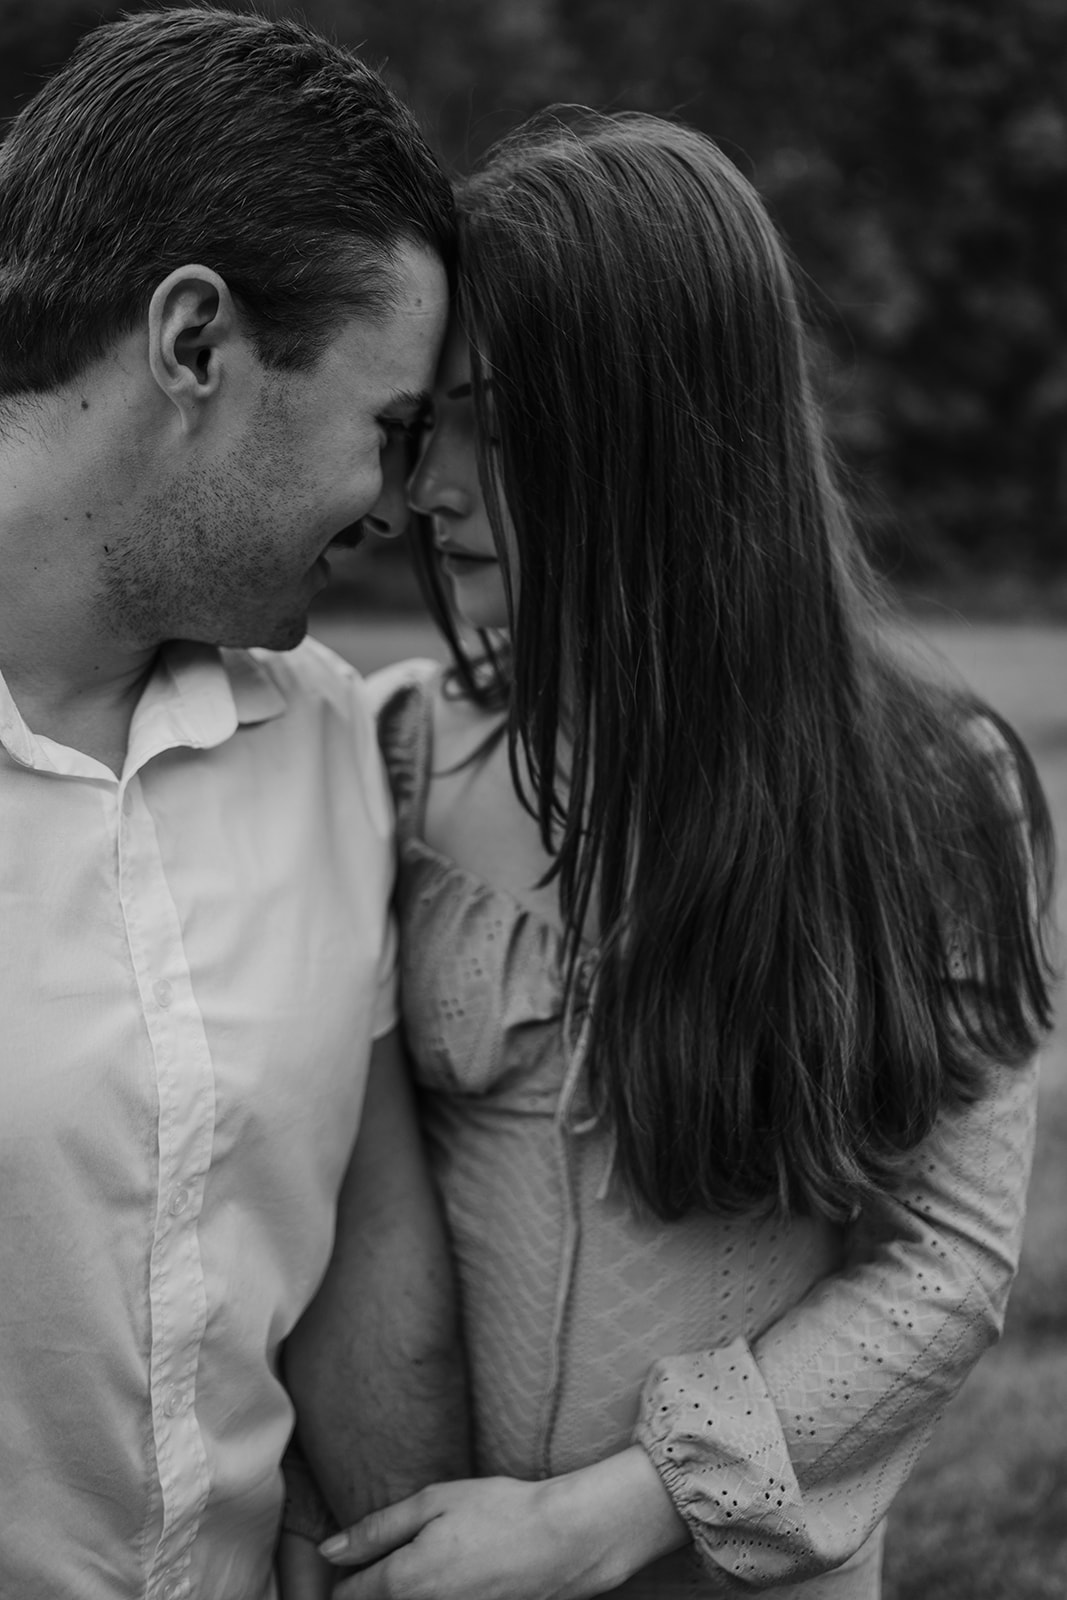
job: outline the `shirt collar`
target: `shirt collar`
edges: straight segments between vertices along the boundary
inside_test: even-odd
[[[31,766],[39,763],[34,760],[37,741],[26,725],[12,697],[2,674],[0,674],[0,743],[14,760],[22,765]]]
[[[162,751],[183,746],[205,750],[223,744],[240,726],[268,720],[285,712],[286,701],[264,664],[245,650],[220,650],[214,646],[177,641],[164,646],[133,717],[124,776],[129,776]]]
[[[165,644],[136,715],[159,699],[175,722],[179,743],[208,747],[229,738],[238,726],[270,720],[285,712],[287,702],[265,662],[250,651],[183,642]]]
[[[210,748],[223,743],[241,726],[267,721],[284,713],[287,701],[265,662],[246,650],[220,649],[213,646],[177,641],[162,646],[133,716],[124,775],[128,776],[165,749],[177,747]],[[26,724],[0,674],[0,742],[18,764],[68,775],[99,765],[77,752],[35,735]]]

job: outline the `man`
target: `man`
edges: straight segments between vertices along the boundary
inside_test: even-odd
[[[420,410],[444,327],[452,224],[449,191],[407,113],[365,66],[297,25],[198,9],[142,15],[95,31],[15,121],[0,155],[0,1153],[0,1594],[8,1598],[260,1600],[274,1591],[271,1567],[292,1409],[280,1380],[282,1346],[324,1274],[340,1195],[339,1254],[352,1289],[352,1365],[388,1352],[387,1396],[356,1422],[387,1494],[464,1468],[453,1451],[451,1301],[443,1239],[421,1162],[394,1036],[390,813],[359,677],[304,636],[309,602],[327,579],[329,546],[360,521],[383,523],[381,452]]]

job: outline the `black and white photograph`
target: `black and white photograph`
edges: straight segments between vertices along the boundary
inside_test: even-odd
[[[1067,218],[1067,0],[151,0],[0,0],[0,1600],[1067,1600]]]

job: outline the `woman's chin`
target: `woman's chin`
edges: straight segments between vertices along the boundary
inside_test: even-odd
[[[480,586],[473,582],[458,582],[452,581],[452,600],[455,613],[462,627],[480,631],[499,631],[508,627],[508,619],[506,603],[502,588],[498,594],[480,594],[475,591]]]

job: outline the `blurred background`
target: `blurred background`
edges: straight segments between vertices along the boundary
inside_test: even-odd
[[[258,0],[260,13],[299,15],[377,64],[414,110],[448,168],[461,174],[495,138],[541,105],[562,101],[675,115],[712,135],[761,191],[801,270],[834,438],[875,561],[901,595],[919,645],[947,671],[968,679],[1021,730],[1034,752],[1055,812],[1062,851],[1067,830],[1067,0],[428,0]],[[1047,1055],[1025,1251],[1002,1345],[983,1361],[946,1416],[893,1513],[884,1600],[1063,1600],[1067,1593],[1067,1024],[1061,1023]],[[422,613],[401,544],[369,544],[341,565],[312,626],[364,670],[406,655],[441,653]],[[90,25],[142,6],[110,0],[0,0],[0,119],[10,117]]]

